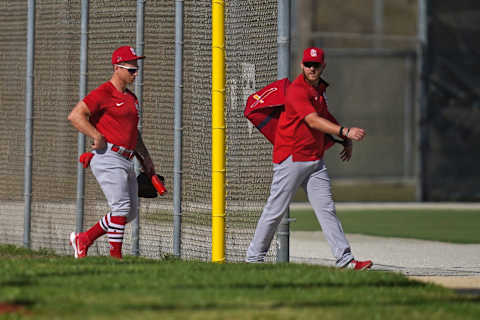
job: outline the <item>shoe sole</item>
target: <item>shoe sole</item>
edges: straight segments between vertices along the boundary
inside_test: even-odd
[[[76,237],[75,231],[74,233],[73,231],[70,235],[70,243],[74,250],[74,255],[75,259],[78,259],[78,252],[75,239]]]

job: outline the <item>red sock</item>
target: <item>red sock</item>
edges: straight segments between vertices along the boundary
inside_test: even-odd
[[[122,216],[110,216],[110,222],[108,228],[108,233],[110,248],[110,255],[115,258],[122,259],[122,252],[123,238],[126,221],[126,217]]]
[[[92,243],[98,238],[103,235],[107,233],[107,231],[103,229],[99,221],[88,230],[86,232],[90,242]]]

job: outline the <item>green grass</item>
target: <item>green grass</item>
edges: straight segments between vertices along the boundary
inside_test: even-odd
[[[119,261],[104,257],[89,257],[80,261],[69,257],[59,257],[47,252],[37,253],[15,249],[10,246],[0,246],[0,302],[21,305],[24,309],[15,314],[0,315],[0,319],[154,319],[343,319],[351,318],[374,319],[476,319],[480,314],[479,297],[462,295],[441,287],[413,281],[399,274],[374,271],[360,272],[297,264],[218,264],[180,261],[175,259],[157,260],[129,257]]]
[[[472,210],[429,210],[425,209],[419,210],[396,210],[377,209],[373,210],[338,210],[337,214],[341,220],[345,233],[356,233],[377,236],[412,238],[457,243],[480,243],[480,235],[478,228],[480,225],[480,212]],[[302,231],[319,231],[320,227],[312,210],[292,210],[291,217],[297,220],[291,224],[291,230]]]

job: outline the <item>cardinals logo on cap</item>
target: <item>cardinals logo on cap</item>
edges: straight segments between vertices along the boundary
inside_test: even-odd
[[[136,54],[135,50],[131,47],[130,46],[130,50],[133,55],[136,56]]]
[[[310,54],[312,57],[317,57],[317,53],[316,49],[311,49]]]

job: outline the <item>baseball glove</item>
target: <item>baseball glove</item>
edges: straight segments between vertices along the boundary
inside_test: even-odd
[[[158,196],[157,190],[152,183],[152,182],[151,178],[147,176],[144,172],[142,172],[137,176],[138,190],[138,196],[144,198],[154,198]],[[164,182],[164,177],[159,175],[156,175],[160,180],[163,184]]]

